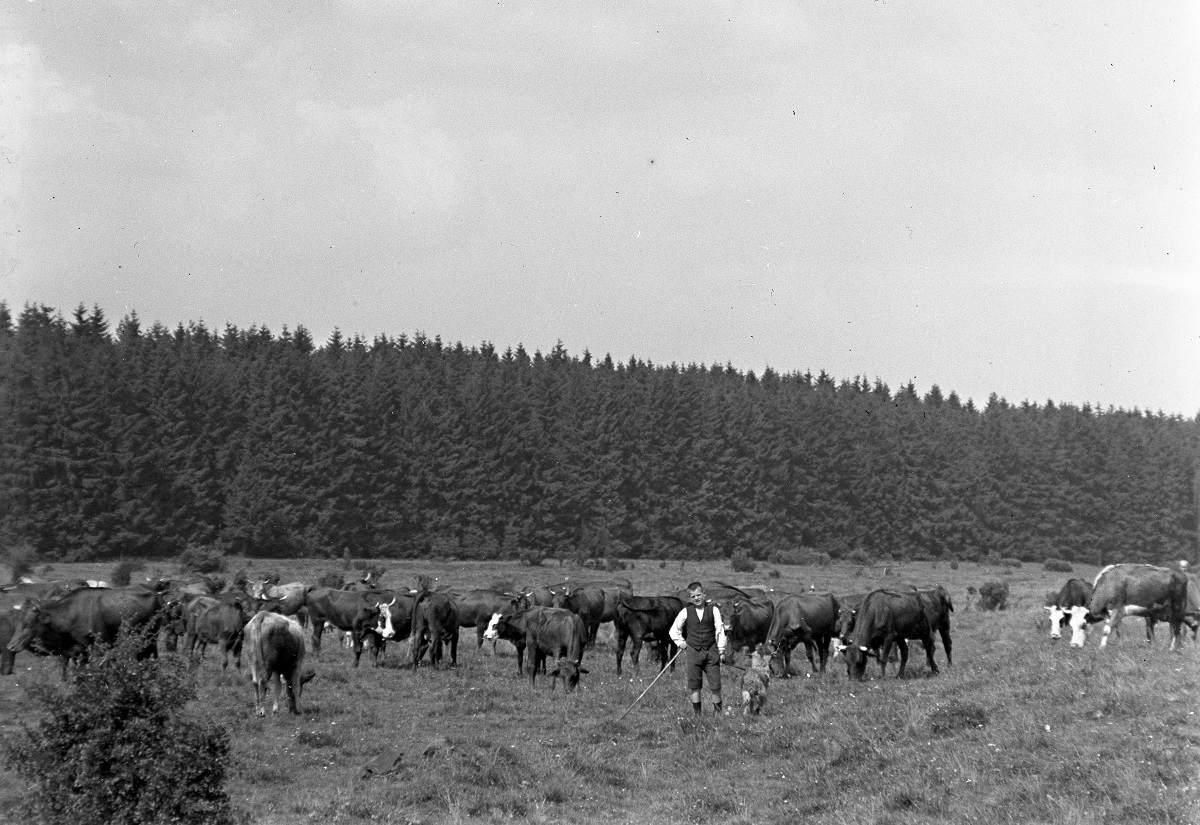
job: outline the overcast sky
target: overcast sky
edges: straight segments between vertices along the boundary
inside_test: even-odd
[[[741,370],[816,371],[952,390],[982,405],[993,391],[1013,402],[1054,400],[1196,415],[1200,407],[1200,26],[1197,3],[778,2],[468,3],[434,2],[87,3],[13,0],[0,7],[3,74],[0,80],[0,297],[12,307],[99,305],[113,322],[134,309],[145,323],[307,327],[321,343],[338,327],[347,335],[439,334],[444,341],[548,351],[560,339],[570,353],[681,363],[731,363]]]

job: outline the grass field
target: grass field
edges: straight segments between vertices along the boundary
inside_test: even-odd
[[[954,597],[954,665],[948,669],[938,644],[939,675],[930,677],[918,645],[910,662],[910,679],[880,678],[873,663],[864,682],[849,682],[840,661],[824,676],[773,680],[764,716],[745,721],[738,711],[737,670],[725,669],[727,716],[693,721],[681,672],[665,675],[623,721],[617,720],[655,676],[644,649],[642,675],[616,677],[611,625],[583,660],[589,671],[574,695],[517,677],[513,647],[476,650],[473,631],[462,632],[457,669],[404,669],[407,643],[389,646],[385,667],[351,669],[352,654],[327,641],[303,700],[304,714],[257,718],[249,679],[211,656],[199,666],[196,712],[224,723],[233,741],[229,788],[235,807],[247,823],[351,822],[740,823],[1175,823],[1200,824],[1200,648],[1189,638],[1181,653],[1168,653],[1166,627],[1147,648],[1141,620],[1130,620],[1106,651],[1097,650],[1095,633],[1083,651],[1048,640],[1041,608],[1044,596],[1072,575],[1090,577],[1097,571],[1078,567],[1071,575],[1024,568],[916,563],[869,569],[780,567],[780,577],[733,573],[727,564],[640,562],[625,572],[639,594],[673,592],[693,579],[850,593],[899,582],[944,584]],[[437,563],[387,562],[386,586],[412,585],[422,572],[459,588],[604,577],[578,568],[530,568],[511,563]],[[56,665],[21,653],[14,677],[0,677],[0,726],[11,737],[26,714],[25,686],[58,678]],[[1011,606],[1002,612],[980,612],[967,607],[967,588],[989,581],[1008,582]],[[249,571],[276,570],[287,580],[313,581],[335,562],[256,562]],[[21,787],[12,773],[0,772],[0,822],[20,803]],[[58,565],[51,575],[104,578],[112,566]]]

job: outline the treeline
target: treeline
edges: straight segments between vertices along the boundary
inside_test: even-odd
[[[17,318],[0,303],[0,422],[3,540],[51,561],[175,555],[195,546],[254,556],[513,558],[528,555],[791,559],[824,552],[832,557],[1140,561],[1193,558],[1197,544],[1198,419],[1053,404],[1011,404],[993,395],[982,410],[934,387],[922,398],[911,383],[893,391],[879,379],[741,372],[728,366],[666,365],[569,355],[560,343],[547,353],[445,344],[437,337],[346,339],[336,333],[320,347],[303,327],[274,334],[265,328],[209,330],[202,324],[145,327],[132,312],[112,328],[101,309],[79,307],[68,320],[45,306],[26,306]]]

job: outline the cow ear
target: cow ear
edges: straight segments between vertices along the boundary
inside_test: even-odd
[[[588,670],[582,667],[578,667],[578,673],[583,674],[588,674],[589,672]]]

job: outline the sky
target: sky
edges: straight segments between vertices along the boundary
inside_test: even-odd
[[[989,397],[1200,415],[1200,3],[1000,3],[732,0],[638,3],[179,2],[10,0],[0,6],[0,295],[16,313],[27,304],[100,307],[114,324],[132,310],[147,324],[307,328],[320,343],[338,328],[345,336],[410,335],[547,352],[559,341],[572,355],[805,372],[951,391],[982,406]]]

